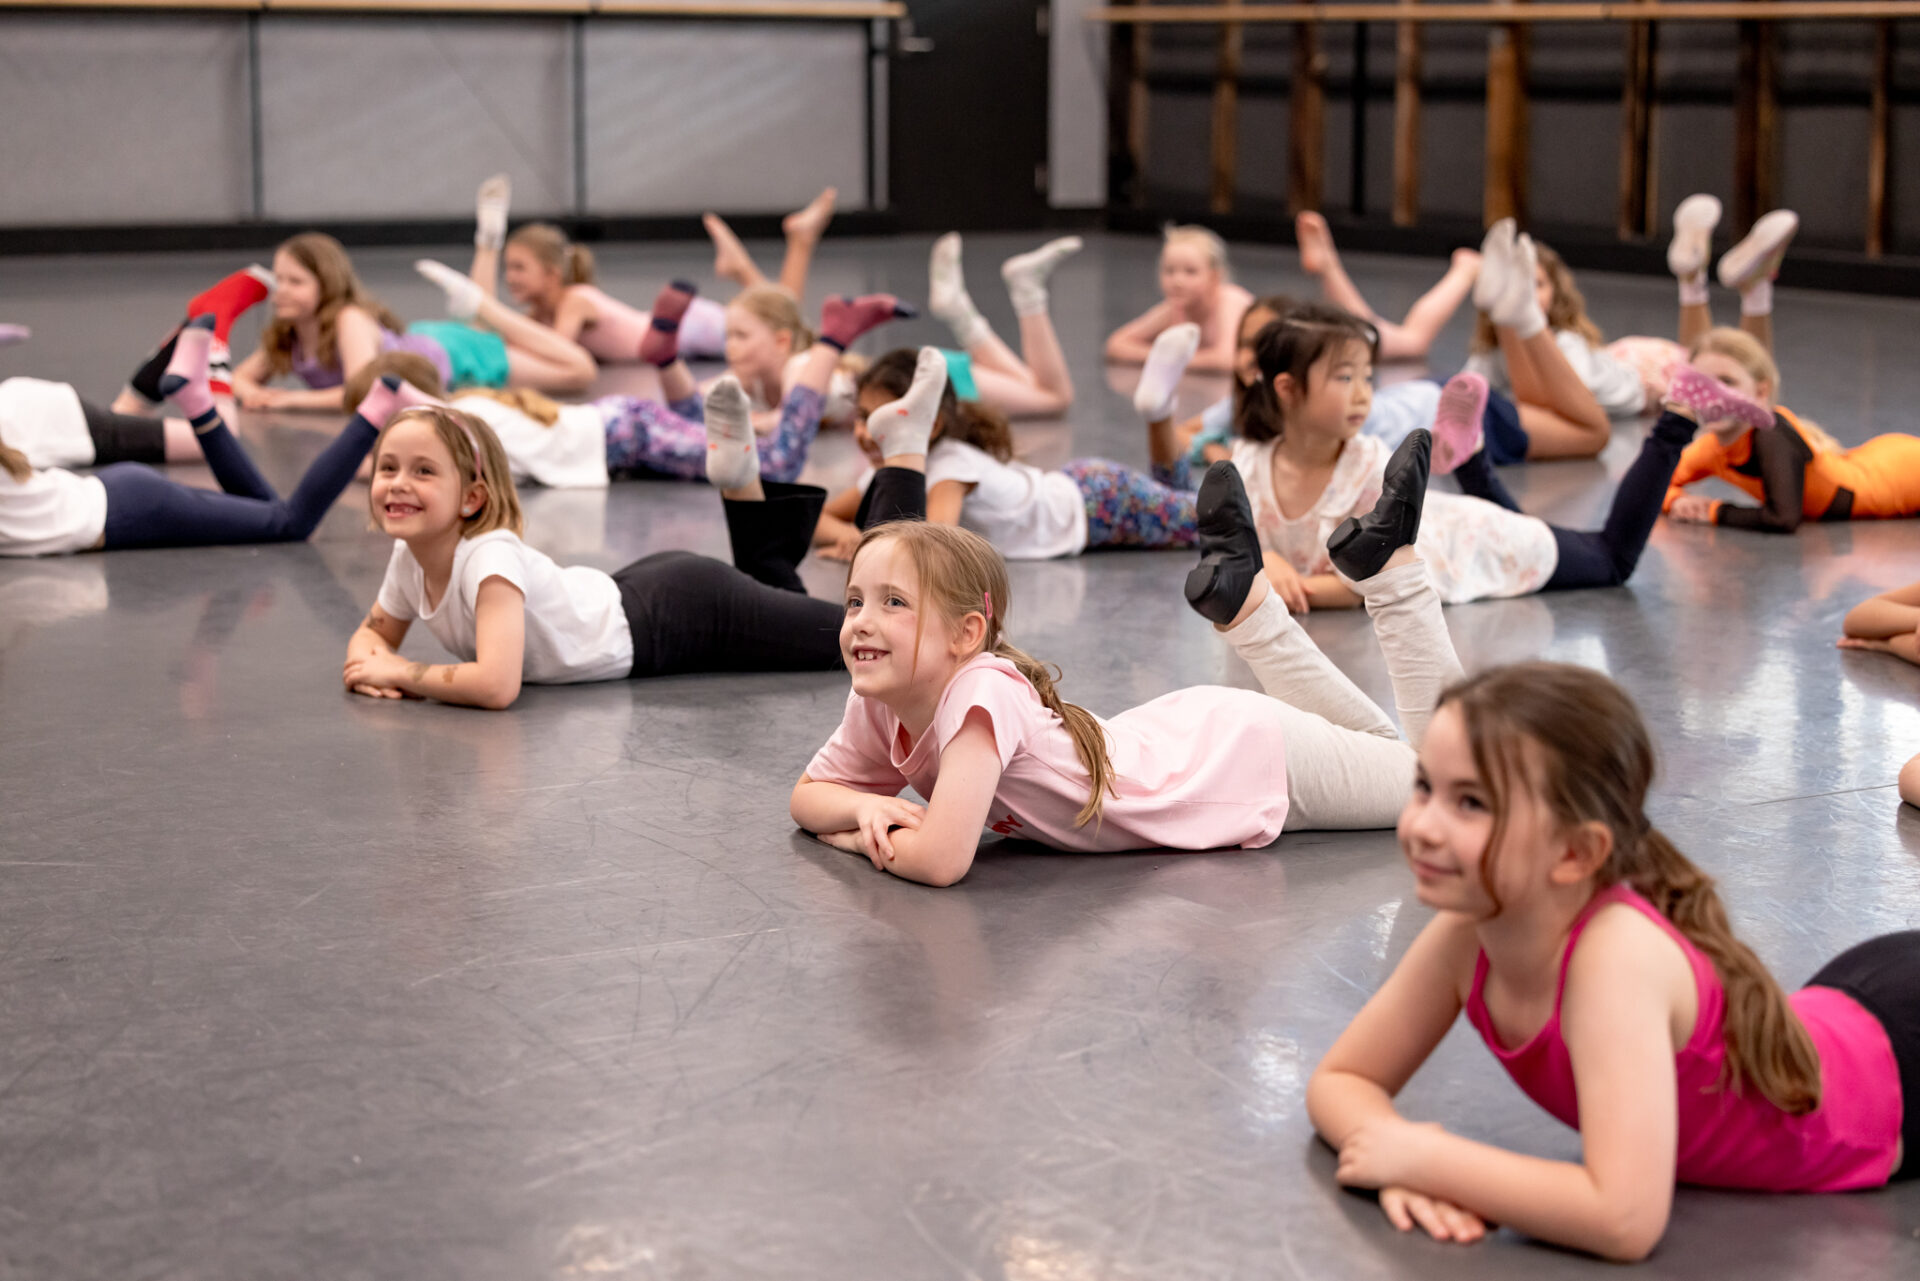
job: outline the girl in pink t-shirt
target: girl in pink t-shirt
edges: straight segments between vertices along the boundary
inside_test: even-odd
[[[1493,1221],[1547,1241],[1623,1261],[1646,1257],[1666,1230],[1675,1183],[1781,1191],[1843,1191],[1914,1176],[1920,1070],[1920,931],[1885,936],[1850,949],[1789,997],[1731,929],[1713,882],[1649,824],[1642,807],[1656,762],[1639,712],[1611,679],[1583,668],[1536,662],[1495,669],[1446,691],[1419,752],[1419,773],[1397,827],[1422,903],[1440,912],[1316,1069],[1306,1096],[1314,1126],[1337,1151],[1340,1183],[1379,1190],[1383,1210],[1403,1232],[1417,1225],[1439,1240],[1476,1241]],[[1401,1117],[1392,1100],[1463,1013],[1519,1087],[1581,1135],[1582,1158],[1563,1162],[1512,1153]]]
[[[1203,560],[1187,592],[1196,607],[1222,625],[1273,695],[1220,687],[1185,688],[1106,720],[1060,699],[1046,667],[1007,642],[1003,631],[1010,597],[1004,561],[985,539],[962,528],[916,521],[875,526],[852,555],[840,644],[853,682],[842,725],[809,764],[792,794],[792,816],[800,826],[898,876],[948,886],[969,871],[983,829],[1067,850],[1256,848],[1299,826],[1375,828],[1389,823],[1411,775],[1414,754],[1384,715],[1325,658],[1258,577],[1258,547],[1232,466],[1220,463],[1201,491]],[[1424,567],[1402,546],[1396,561],[1361,582],[1403,707],[1424,708],[1459,671]],[[1220,507],[1243,548],[1221,566]],[[924,807],[899,798],[909,784],[929,801]]]

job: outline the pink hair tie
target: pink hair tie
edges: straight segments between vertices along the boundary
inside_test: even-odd
[[[983,598],[985,609],[985,616],[990,622],[993,617],[993,610],[990,590],[983,593]]]

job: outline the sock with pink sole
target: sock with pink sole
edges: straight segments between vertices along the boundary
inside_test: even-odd
[[[172,400],[197,430],[217,418],[213,398],[208,385],[208,364],[215,320],[212,314],[203,314],[194,318],[181,328],[174,341],[174,352],[158,385],[163,396]]]

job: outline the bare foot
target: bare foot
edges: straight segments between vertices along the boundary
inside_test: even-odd
[[[782,222],[783,233],[788,240],[818,243],[833,215],[837,198],[837,188],[827,187],[803,208],[785,217]]]
[[[716,253],[714,267],[716,275],[746,288],[762,282],[764,278],[742,243],[718,214],[708,213],[703,216],[703,223],[715,247]]]
[[[1326,272],[1333,263],[1336,253],[1330,231],[1325,219],[1318,212],[1303,212],[1296,217],[1296,233],[1302,270],[1308,274],[1317,277]]]

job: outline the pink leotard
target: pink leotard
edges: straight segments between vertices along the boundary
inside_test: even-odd
[[[1489,961],[1481,952],[1464,1012],[1517,1085],[1539,1105],[1569,1126],[1580,1126],[1572,1062],[1561,1034],[1560,1005],[1568,963],[1587,923],[1601,907],[1625,903],[1655,922],[1682,948],[1693,970],[1698,994],[1698,1013],[1692,1038],[1676,1055],[1678,1118],[1677,1180],[1698,1185],[1778,1191],[1840,1191],[1885,1184],[1897,1154],[1903,1114],[1898,1064],[1884,1027],[1852,998],[1830,988],[1807,987],[1789,997],[1792,1008],[1810,1033],[1821,1061],[1821,1106],[1802,1117],[1786,1115],[1750,1086],[1741,1095],[1717,1089],[1725,1056],[1722,1028],[1726,994],[1711,960],[1630,886],[1616,885],[1597,894],[1573,925],[1562,959],[1554,1011],[1545,1026],[1527,1043],[1512,1049],[1502,1048],[1482,996]]]
[[[640,343],[650,324],[650,313],[635,309],[594,286],[584,284],[569,286],[569,291],[587,299],[594,309],[594,321],[582,329],[577,341],[601,363],[631,363],[637,360]],[[679,344],[683,357],[710,358],[724,355],[725,307],[716,301],[696,295],[681,320]]]

